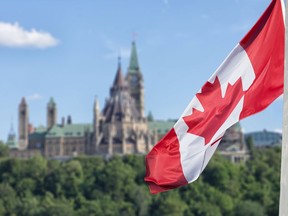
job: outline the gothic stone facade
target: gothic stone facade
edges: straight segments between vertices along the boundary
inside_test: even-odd
[[[57,105],[52,97],[47,105],[47,123],[46,127],[33,128],[29,123],[29,110],[25,98],[22,99],[19,108],[18,148],[11,148],[11,156],[20,157],[31,157],[37,153],[49,158],[58,158],[68,157],[85,154],[86,155],[103,155],[108,156],[116,154],[146,154],[151,148],[153,143],[157,142],[157,134],[152,131],[149,131],[148,122],[144,114],[144,86],[143,77],[138,62],[135,42],[132,42],[132,47],[130,61],[127,74],[124,78],[122,71],[120,59],[114,81],[110,89],[110,94],[102,111],[100,110],[98,101],[95,99],[93,110],[93,119],[91,124],[73,124],[69,115],[66,123],[64,118],[61,123],[57,125]],[[16,141],[15,135],[10,134],[8,140],[11,147]]]
[[[139,66],[135,43],[133,41],[129,67],[126,75],[124,78],[121,68],[120,59],[115,78],[110,90],[110,94],[101,112],[97,99],[95,99],[93,110],[93,118],[90,123],[82,124],[73,124],[71,116],[68,116],[67,121],[63,118],[60,124],[57,123],[57,105],[52,97],[47,105],[47,122],[46,127],[41,127],[33,128],[29,123],[29,110],[25,98],[22,99],[18,109],[19,117],[18,142],[13,131],[9,134],[7,143],[11,149],[10,154],[14,157],[28,158],[36,154],[40,154],[48,158],[64,159],[79,155],[97,155],[110,156],[116,154],[144,154],[148,152],[156,142],[162,138],[175,124],[176,120],[160,121],[156,121],[145,117],[144,102],[144,80]],[[232,161],[237,162],[245,161],[248,157],[248,155],[240,124],[237,124],[228,129],[219,146],[220,153]]]

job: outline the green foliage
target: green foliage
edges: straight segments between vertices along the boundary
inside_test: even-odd
[[[99,215],[103,215],[103,214],[100,203],[101,202],[97,201],[83,200],[83,203],[81,203],[81,208],[77,210],[77,215],[82,216],[82,215],[89,216]]]
[[[246,141],[247,147],[250,153],[252,158],[254,158],[255,147],[253,139],[250,135],[249,137],[247,137],[245,141]]]
[[[250,200],[246,200],[244,201],[240,201],[242,202],[238,203],[235,209],[235,216],[264,216],[266,215],[263,207],[257,202],[249,201]]]
[[[245,164],[233,164],[219,155],[215,155],[204,172],[197,181],[184,187],[152,196],[143,180],[145,172],[144,156],[132,155],[120,157],[114,157],[108,160],[98,157],[87,157],[83,156],[64,162],[52,160],[47,160],[40,156],[26,160],[3,158],[0,162],[0,215],[28,215],[43,216],[62,215],[77,216],[112,215],[143,216],[147,215],[156,216],[161,215],[174,216],[247,216],[278,215],[280,167],[280,148],[266,149],[256,149],[251,146],[254,157]]]
[[[170,191],[166,193],[163,193],[163,195],[158,195],[158,196],[155,201],[151,207],[150,213],[151,215],[160,216],[164,215],[171,216],[182,216],[187,208],[187,204],[183,201],[181,199],[179,194],[177,190],[173,191]]]
[[[2,211],[3,211],[7,214],[11,214],[14,212],[15,212],[16,207],[19,201],[20,200],[16,199],[16,194],[14,190],[10,185],[5,183],[1,183],[0,186],[0,198],[2,205]],[[4,206],[4,210],[3,208]]]
[[[8,157],[9,155],[9,147],[6,145],[0,140],[0,158],[3,157]]]

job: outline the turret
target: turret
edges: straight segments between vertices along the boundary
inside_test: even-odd
[[[93,127],[94,137],[96,148],[97,150],[98,148],[99,135],[100,129],[100,114],[99,103],[97,98],[95,98],[93,109]]]
[[[25,149],[28,145],[28,136],[29,118],[29,113],[28,106],[24,97],[23,97],[20,104],[19,103],[18,114],[19,126],[18,131],[19,129],[18,133],[19,137],[18,136],[19,142],[19,148],[21,149]]]
[[[8,136],[7,143],[6,143],[9,148],[17,148],[18,146],[15,133],[14,131],[13,124],[11,124],[11,128]]]
[[[47,128],[50,128],[57,124],[57,107],[55,102],[53,98],[54,97],[51,97],[47,105]]]
[[[110,89],[110,97],[112,97],[117,93],[120,91],[124,90],[128,90],[128,87],[122,73],[121,64],[121,59],[119,56],[118,61],[118,66],[116,74],[112,87]]]
[[[129,121],[137,121],[141,118],[138,111],[136,107],[135,101],[132,97],[129,92],[128,86],[124,78],[123,77],[121,69],[120,59],[119,58],[118,66],[115,78],[112,86],[110,89],[110,97],[106,102],[103,112],[103,116],[105,119],[105,123],[119,122],[123,122],[125,119],[129,119]]]
[[[145,118],[144,97],[144,82],[142,74],[140,68],[137,55],[136,45],[134,41],[133,40],[132,45],[130,60],[128,71],[126,78],[127,82],[128,82],[129,90],[130,94],[135,101],[136,105],[136,107],[139,113],[141,118]]]

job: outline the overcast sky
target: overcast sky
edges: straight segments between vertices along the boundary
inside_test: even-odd
[[[18,106],[22,97],[26,97],[29,105],[30,115],[30,122],[35,126],[46,125],[46,105],[52,95],[57,103],[59,123],[62,116],[72,115],[73,123],[87,123],[92,122],[92,107],[95,95],[99,98],[102,109],[116,72],[118,54],[122,56],[122,69],[126,73],[128,65],[132,40],[135,36],[140,65],[145,81],[145,104],[146,112],[151,111],[156,119],[178,118],[182,113],[194,95],[213,73],[223,60],[253,25],[269,4],[270,0],[243,0],[201,1],[181,0],[147,0],[143,1],[127,0],[120,1],[112,0],[10,0],[0,2],[0,103],[1,107],[0,118],[0,139],[6,141],[12,122],[17,133],[18,125]],[[282,99],[278,99],[265,111],[242,122],[245,132],[264,129],[275,130],[281,130]]]

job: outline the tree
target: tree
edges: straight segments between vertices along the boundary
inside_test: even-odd
[[[69,202],[61,200],[57,201],[52,205],[47,208],[46,207],[40,215],[47,216],[71,216],[75,215],[75,213],[73,209],[73,206]]]
[[[87,199],[97,199],[99,195],[100,196],[102,189],[97,187],[97,184],[100,173],[102,172],[105,167],[105,162],[102,157],[92,157],[82,156],[77,158],[74,160],[78,160],[81,164],[83,171],[83,181],[80,187],[82,195]]]
[[[173,190],[173,191],[166,192],[162,194],[157,197],[155,202],[151,205],[150,214],[150,215],[159,216],[165,215],[166,216],[179,216],[184,215],[184,213],[187,208],[187,207],[186,203],[181,200],[179,194],[177,190]]]
[[[99,201],[90,201],[86,200],[81,204],[81,208],[77,211],[77,215],[81,216],[85,215],[86,216],[103,215],[103,214],[100,203]]]
[[[150,206],[152,201],[152,197],[149,193],[146,186],[140,185],[142,186],[137,186],[133,192],[132,197],[133,197],[132,201],[131,201],[135,209],[136,213],[138,216],[142,216],[149,215],[149,206]]]
[[[11,158],[0,159],[0,215],[80,215],[128,215],[135,215],[139,216],[150,215],[156,215],[214,216],[244,216],[278,215],[280,167],[280,158],[281,152],[279,148],[270,149],[255,149],[254,157],[245,164],[233,164],[219,155],[215,155],[204,172],[197,181],[184,187],[156,195],[151,195],[143,179],[145,174],[144,156],[132,155],[120,157],[114,157],[107,160],[100,157],[88,157],[84,156],[67,161],[61,162],[54,160],[47,160],[39,156],[27,160]]]
[[[18,201],[16,197],[16,194],[14,190],[11,186],[6,183],[1,183],[0,186],[0,199],[2,202],[2,204],[5,208],[5,212],[10,215],[13,213],[18,203]]]
[[[64,164],[62,171],[63,175],[64,175],[63,182],[61,182],[61,183],[66,195],[66,197],[76,197],[80,191],[80,186],[83,181],[83,170],[80,162],[76,160],[72,160]]]
[[[16,185],[16,189],[18,196],[23,197],[31,197],[31,195],[34,191],[36,186],[36,184],[34,180],[35,179],[28,178],[24,178],[19,181],[18,181]]]
[[[36,197],[28,197],[30,198],[25,198],[21,199],[21,202],[19,202],[15,211],[17,215],[18,216],[25,216],[27,215],[32,216],[41,215],[41,214],[43,211],[42,207],[39,204],[39,202]]]
[[[246,140],[246,144],[249,151],[251,155],[252,160],[255,156],[255,147],[253,139],[250,135]]]
[[[135,172],[136,170],[136,175],[135,180],[137,184],[143,184],[143,180],[145,176],[146,171],[145,164],[145,158],[144,156],[134,155],[128,155],[124,156],[122,160],[123,160],[124,164],[131,166],[131,167]]]
[[[9,147],[6,145],[1,141],[0,142],[0,157],[9,157]]]
[[[242,201],[236,205],[234,212],[235,212],[235,216],[266,216],[264,208],[258,203],[254,201],[244,200],[246,201]]]
[[[133,170],[129,165],[124,163],[120,157],[115,157],[108,161],[105,167],[101,173],[99,173],[99,176],[97,184],[99,189],[101,188],[104,193],[108,193],[109,194],[116,200],[120,199],[124,199],[124,197],[128,197],[132,198],[132,193],[136,186],[135,182],[136,170]]]

